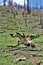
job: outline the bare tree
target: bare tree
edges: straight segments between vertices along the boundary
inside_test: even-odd
[[[41,2],[41,0],[40,1],[40,8],[39,12],[40,16],[39,14],[39,20],[41,27],[42,29],[43,27],[43,21],[41,11],[42,7]]]
[[[25,9],[25,0],[24,1],[24,11]]]

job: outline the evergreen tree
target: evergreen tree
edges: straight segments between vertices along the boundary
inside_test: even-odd
[[[3,5],[6,6],[6,1],[8,0],[3,0]]]
[[[27,11],[29,15],[31,12],[31,10],[29,6],[29,0],[27,0]]]

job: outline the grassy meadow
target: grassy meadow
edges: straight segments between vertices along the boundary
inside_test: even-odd
[[[32,40],[34,43],[36,47],[32,49],[34,50],[36,49],[40,50],[38,49],[43,49],[43,29],[42,29],[39,21],[39,17],[37,16],[33,16],[30,14],[31,15],[27,15],[27,19],[26,20],[28,21],[25,21],[25,19],[22,15],[22,13],[23,9],[19,9],[13,8],[13,10],[14,12],[12,12],[11,11],[9,6],[9,12],[7,12],[8,7],[7,6],[5,10],[5,7],[0,6],[0,65],[36,65],[36,61],[37,61],[38,62],[38,58],[41,62],[41,65],[43,65],[43,51],[29,51],[30,48],[31,50],[32,48],[29,47],[25,48],[27,46],[21,45],[17,48],[21,48],[20,49],[12,51],[6,51],[8,52],[3,51],[4,49],[7,50],[5,49],[10,50],[6,47],[9,45],[13,46],[17,45],[19,38],[13,38],[9,35],[12,33],[20,32],[18,33],[23,34],[23,33],[27,36],[28,34],[28,36],[32,35],[36,35],[34,36],[39,35],[41,36]],[[31,58],[31,54],[34,54],[38,56],[36,58],[37,60],[35,60],[32,56]],[[24,59],[25,57],[24,61],[17,61],[18,57],[21,58],[23,57]],[[14,13],[16,10],[17,10],[18,14],[18,15],[15,16],[15,19],[14,17]],[[29,37],[28,38],[29,40]]]

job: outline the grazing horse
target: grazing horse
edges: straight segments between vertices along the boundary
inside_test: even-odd
[[[23,10],[22,14],[23,16],[27,16],[28,13],[27,10]]]
[[[21,33],[16,33],[14,34],[10,34],[10,36],[11,36],[15,38],[15,37],[19,37],[20,41],[18,41],[18,45],[21,44],[25,44],[23,45],[29,46],[33,48],[35,48],[35,46],[33,42],[28,40],[28,38],[27,40],[25,36],[20,34]]]

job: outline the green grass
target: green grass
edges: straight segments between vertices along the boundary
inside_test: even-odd
[[[10,33],[15,33],[18,32],[22,34],[22,33],[25,33],[25,35],[31,36],[30,35],[35,35],[36,36],[37,34],[40,34],[40,37],[36,38],[32,40],[35,43],[36,47],[35,49],[43,48],[43,34],[42,33],[43,33],[43,31],[42,31],[43,29],[41,29],[41,26],[39,25],[40,22],[38,21],[35,22],[35,21],[34,22],[31,22],[31,18],[33,18],[33,19],[37,19],[37,17],[36,16],[34,17],[34,16],[30,15],[30,18],[29,19],[27,19],[27,28],[25,23],[25,20],[20,19],[20,23],[19,20],[17,20],[19,16],[19,18],[21,18],[22,15],[21,15],[22,10],[20,8],[18,11],[19,14],[18,14],[16,19],[15,20],[12,13],[8,13],[6,14],[8,16],[2,17],[2,12],[0,14],[1,16],[0,16],[0,48],[6,49],[8,45],[12,45],[14,46],[17,45],[19,38],[13,38],[10,36]],[[13,57],[14,57],[13,54],[16,53],[14,52],[12,53],[12,52],[10,53],[10,52],[2,52],[2,51],[0,51],[0,65],[35,65],[35,64],[26,61],[26,62],[24,61],[24,62],[14,63]],[[41,51],[39,52],[38,51],[29,51],[27,50],[27,51],[24,50],[24,51],[22,51],[24,49],[25,46],[24,45],[21,45],[19,46],[21,50],[19,50],[18,54],[22,53],[22,52],[24,52],[23,54],[26,54],[26,53],[29,54],[29,53],[31,54],[31,53],[34,53],[37,54],[40,60],[43,62],[43,52]],[[34,26],[36,26],[34,27]],[[4,31],[6,31],[4,32]],[[43,63],[42,64],[43,65]],[[2,32],[2,33],[1,33]],[[42,34],[42,35],[41,34]],[[29,38],[29,37],[28,37]],[[24,52],[25,51],[25,52]]]

